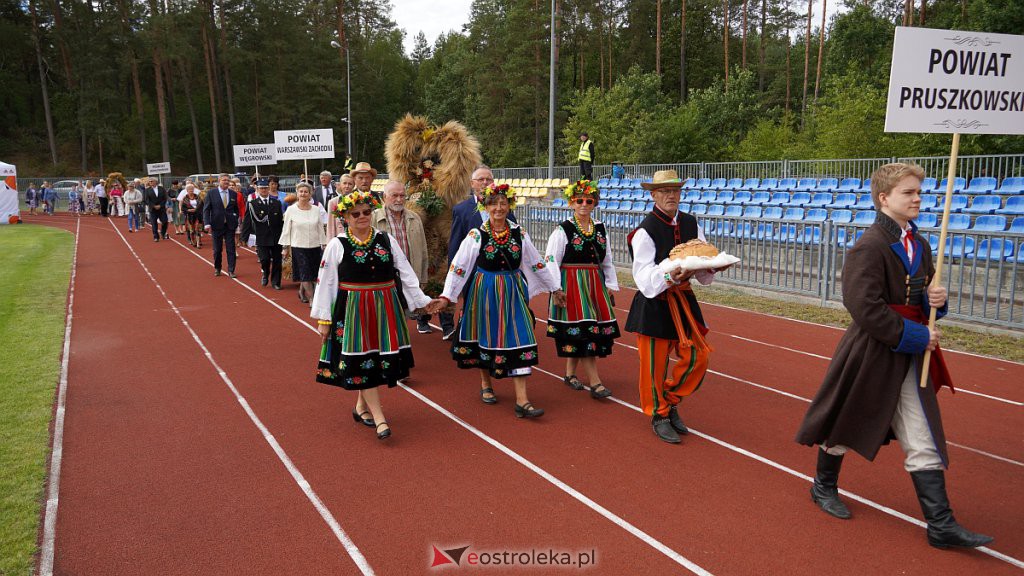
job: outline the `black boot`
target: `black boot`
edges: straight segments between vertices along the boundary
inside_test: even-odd
[[[991,543],[994,539],[989,536],[968,531],[956,522],[948,501],[943,470],[924,470],[910,473],[913,481],[919,502],[927,524],[927,538],[930,545],[937,548],[944,549],[952,546],[974,548]]]
[[[812,500],[822,508],[826,513],[841,519],[849,519],[851,514],[845,504],[839,499],[838,488],[838,478],[843,459],[842,455],[836,456],[830,454],[818,447],[817,467],[814,481],[811,491]]]

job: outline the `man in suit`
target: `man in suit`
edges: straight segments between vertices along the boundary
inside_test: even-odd
[[[313,195],[313,203],[322,206],[326,209],[330,199],[337,195],[332,182],[332,174],[328,171],[322,171],[319,176],[319,183],[315,188]]]
[[[150,177],[148,181],[149,186],[144,191],[143,198],[143,202],[149,208],[150,221],[154,238],[154,242],[159,242],[160,238],[168,239],[167,232],[168,224],[168,220],[166,208],[167,200],[167,194],[165,189],[158,184],[157,178]],[[158,221],[161,223],[159,234],[157,225]]]
[[[283,211],[279,199],[270,195],[269,179],[261,178],[256,181],[256,196],[248,202],[248,207],[242,224],[241,237],[244,242],[251,234],[255,235],[255,242],[262,272],[261,284],[266,287],[269,280],[275,290],[281,290],[282,248],[279,241],[283,227]]]
[[[229,174],[220,174],[218,187],[208,193],[203,204],[203,221],[206,232],[212,234],[213,244],[215,276],[221,276],[221,253],[222,247],[226,248],[228,268],[228,272],[231,278],[236,278],[235,269],[236,257],[234,235],[238,226],[239,216],[239,207],[235,192],[230,189],[231,180]]]
[[[481,165],[473,172],[470,185],[472,193],[467,199],[452,208],[452,222],[449,239],[448,250],[448,258],[449,264],[453,261],[461,243],[472,229],[480,226],[487,218],[487,213],[479,210],[478,205],[483,196],[482,191],[489,186],[495,185],[492,172],[488,166]],[[455,332],[454,315],[449,312],[440,312],[439,316],[444,340],[449,340]],[[509,212],[508,219],[512,222],[517,222],[513,212]]]

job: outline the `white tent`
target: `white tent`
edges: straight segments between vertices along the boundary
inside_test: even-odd
[[[19,201],[16,178],[16,166],[0,161],[0,224],[8,224],[11,216],[20,216],[19,205]]]

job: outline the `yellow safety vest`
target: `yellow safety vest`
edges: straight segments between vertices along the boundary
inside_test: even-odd
[[[582,161],[591,161],[592,159],[590,146],[592,142],[589,139],[581,143],[579,152],[578,159]]]

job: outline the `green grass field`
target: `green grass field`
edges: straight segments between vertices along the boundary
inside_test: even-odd
[[[4,343],[0,350],[0,575],[20,576],[32,573],[41,509],[44,503],[44,484],[49,448],[49,431],[55,390],[59,377],[65,322],[65,312],[74,242],[72,234],[57,229],[22,224],[0,226],[0,342]]]

